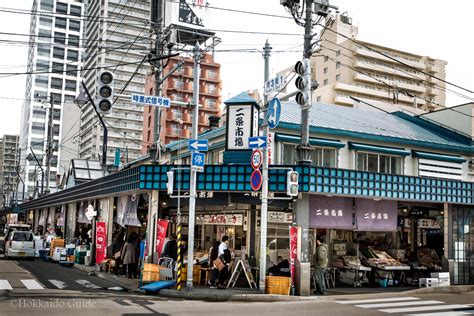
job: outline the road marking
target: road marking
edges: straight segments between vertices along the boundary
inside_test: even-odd
[[[67,287],[67,284],[65,282],[58,280],[51,279],[49,280],[48,281],[55,286],[60,289],[63,289]]]
[[[413,314],[409,314],[406,316],[451,316],[468,315],[472,315],[472,313],[465,312],[461,311],[456,311],[458,312],[448,312],[430,313]]]
[[[82,285],[87,288],[97,289],[101,289],[102,288],[86,280],[76,280],[77,283]]]
[[[433,300],[428,300],[430,301],[417,301],[397,302],[388,302],[375,304],[371,304],[355,305],[356,307],[365,308],[373,308],[394,307],[401,307],[405,306],[422,305],[444,304],[445,302]]]
[[[0,290],[11,290],[13,289],[8,281],[9,280],[0,280]]]
[[[21,281],[27,289],[31,289],[29,290],[36,289],[43,289],[45,288],[36,281],[37,280],[32,279],[29,279],[25,280],[21,280]]]
[[[377,311],[388,313],[399,313],[416,312],[441,310],[460,309],[467,308],[471,308],[471,306],[467,305],[454,304],[450,305],[428,306],[415,307],[405,308],[383,309]]]
[[[409,301],[420,300],[420,298],[414,297],[392,297],[392,298],[372,299],[359,300],[335,301],[336,303],[341,304],[354,304],[373,303],[386,302],[405,301]]]

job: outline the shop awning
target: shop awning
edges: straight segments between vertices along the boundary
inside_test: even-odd
[[[310,138],[309,141],[310,144],[316,146],[328,147],[341,148],[345,147],[345,144],[340,141],[336,140],[327,139],[319,138]],[[294,143],[300,143],[301,141],[301,137],[292,135],[280,134],[276,134],[276,141]]]
[[[458,156],[454,156],[441,154],[432,153],[419,151],[413,151],[413,156],[415,157],[433,160],[445,161],[450,162],[454,162],[461,163],[466,162],[466,159],[462,157]]]
[[[402,156],[409,156],[411,152],[402,148],[391,147],[372,145],[360,143],[349,142],[349,149],[373,152],[382,153],[393,155]]]

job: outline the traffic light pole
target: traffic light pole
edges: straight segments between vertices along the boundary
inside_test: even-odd
[[[163,52],[163,47],[162,38],[163,34],[164,22],[165,0],[156,0],[157,6],[157,13],[158,11],[157,22],[155,32],[156,32],[155,49],[155,57],[160,58]],[[158,158],[161,150],[160,138],[161,120],[161,107],[154,107],[154,147],[155,145]],[[160,97],[161,93],[162,80],[163,72],[163,68],[161,60],[156,60],[154,65],[155,69],[155,95]],[[156,157],[151,157],[154,159]]]
[[[53,150],[52,146],[53,134],[53,120],[54,100],[53,95],[51,92],[49,99],[50,107],[48,123],[47,147],[46,154],[46,187],[44,191],[45,195],[50,193],[49,185],[50,179],[50,163]]]
[[[267,236],[267,223],[268,205],[268,139],[269,129],[267,120],[268,100],[267,94],[264,94],[264,104],[262,108],[263,116],[263,135],[267,143],[267,145],[263,149],[262,178],[263,178],[262,187],[261,209],[260,228],[260,253],[259,287],[262,292],[265,290],[266,278],[266,258]],[[264,59],[264,86],[269,79],[270,73],[269,66],[269,62],[271,47],[267,40],[263,49],[264,53],[263,55]]]
[[[194,241],[195,219],[196,186],[196,171],[191,166],[190,175],[190,187],[189,206],[188,229],[188,250],[187,273],[187,289],[190,290],[193,288],[193,274],[194,252]],[[199,86],[201,54],[198,43],[195,44],[194,51],[194,67],[193,90],[193,103],[194,107],[193,111],[192,132],[192,139],[198,139],[198,129],[199,123],[198,119],[199,115]]]

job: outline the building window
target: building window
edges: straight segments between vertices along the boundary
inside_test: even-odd
[[[325,67],[323,72],[325,73],[323,74],[327,74],[328,70],[328,69],[329,68]]]
[[[72,80],[66,80],[65,90],[70,91],[75,91],[76,89],[76,81]]]
[[[342,64],[338,61],[337,63],[336,61],[336,69],[339,69],[341,65]]]
[[[39,22],[40,26],[51,27],[52,25],[52,19],[50,18],[44,17],[40,17]]]
[[[74,50],[68,50],[67,53],[67,60],[72,61],[78,61],[78,51]]]
[[[328,79],[324,79],[323,84],[323,85],[327,85],[328,83]]]
[[[51,78],[51,88],[54,89],[62,90],[62,83],[63,83],[62,79],[58,78]]]
[[[328,56],[324,56],[324,62],[327,62],[328,60]]]
[[[79,36],[71,35],[69,35],[68,41],[68,45],[72,46],[79,47]]]
[[[49,43],[51,36],[51,31],[49,30],[43,29],[39,29],[38,34],[38,39],[42,41],[48,41]]]
[[[207,99],[207,107],[211,109],[215,109],[217,104],[216,100],[212,99]]]
[[[394,156],[372,153],[357,152],[356,159],[356,169],[362,171],[376,172],[380,173],[395,174],[402,174],[402,166],[403,158],[398,156]]]
[[[57,73],[62,74],[63,72],[63,64],[61,63],[53,62],[52,71],[53,73]]]
[[[69,64],[70,63],[66,64],[66,75],[73,76],[77,77],[77,65]]]
[[[207,73],[208,79],[212,80],[216,80],[217,78],[217,72],[213,70],[208,70]]]
[[[333,168],[337,167],[337,149],[333,148],[318,147],[314,147],[312,154],[312,165],[316,166],[329,167]],[[292,165],[297,163],[297,144],[291,144],[283,143],[282,146],[281,160],[282,164],[288,164]]]
[[[45,110],[41,109],[34,109],[33,112],[33,118],[36,119],[45,119],[46,115],[46,114]],[[32,138],[32,142],[33,144],[33,140]]]
[[[339,57],[341,53],[341,51],[339,50],[337,51],[336,52],[336,57]]]
[[[70,15],[77,16],[81,16],[81,11],[82,11],[80,6],[71,5],[70,8]]]
[[[64,18],[56,17],[55,23],[55,27],[58,28],[66,29],[67,23],[67,22],[66,18]]]
[[[38,56],[42,56],[49,57],[50,55],[50,48],[49,44],[44,44],[38,43],[37,52]]]
[[[45,125],[44,123],[34,122],[32,122],[32,131],[34,131],[38,133],[44,133]]]
[[[50,95],[53,101],[53,104],[60,105],[61,103],[62,95],[59,93],[51,93]]]
[[[47,88],[48,86],[48,76],[37,75],[35,79],[35,85],[38,87]]]
[[[55,32],[54,35],[54,43],[59,44],[65,44],[65,38],[66,34],[64,33],[59,32]]]
[[[48,11],[53,11],[53,0],[41,0],[40,7],[41,10]]]
[[[338,74],[336,76],[336,81],[339,81],[340,80],[340,76],[342,75]]]
[[[321,102],[321,96],[318,96],[316,99],[317,102]]]
[[[179,89],[183,89],[184,88],[184,84],[183,80],[178,78],[174,78],[174,84],[175,88]]]
[[[36,65],[36,71],[48,71],[49,69],[49,62],[47,61],[41,60],[37,60]]]
[[[58,47],[54,47],[53,50],[53,57],[56,58],[60,59],[64,59],[64,52],[65,52],[64,48]]]
[[[58,13],[67,14],[67,4],[65,3],[57,2],[56,7],[56,12]]]
[[[213,94],[216,92],[216,88],[215,84],[209,84],[208,87],[208,93]]]
[[[74,31],[79,32],[80,30],[80,21],[70,19],[69,22],[69,29],[70,31]]]

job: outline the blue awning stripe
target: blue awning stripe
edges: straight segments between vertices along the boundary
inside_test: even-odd
[[[324,139],[320,138],[310,138],[309,141],[310,144],[315,146],[332,147],[337,148],[341,148],[345,147],[345,144],[337,140]],[[285,142],[296,143],[300,143],[302,138],[298,136],[281,134],[277,134],[276,137],[276,141]]]
[[[424,152],[420,151],[413,151],[413,156],[415,157],[433,160],[445,161],[450,162],[454,162],[461,163],[466,162],[466,159],[462,157],[458,156],[453,156],[435,153]]]
[[[393,155],[404,156],[409,156],[411,152],[402,148],[388,147],[373,145],[358,143],[349,142],[349,149],[367,151],[380,153],[384,153]]]

